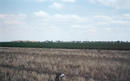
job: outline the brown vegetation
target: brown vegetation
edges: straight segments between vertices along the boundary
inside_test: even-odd
[[[130,51],[109,50],[91,50],[81,49],[83,50],[77,49],[53,49],[33,48],[16,48],[0,47],[0,81],[55,81],[56,74],[59,73],[63,73],[65,74],[65,78],[64,76],[63,81],[130,81]]]

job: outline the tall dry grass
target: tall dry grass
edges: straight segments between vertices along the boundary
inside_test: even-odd
[[[0,47],[0,81],[54,81],[55,79],[56,73],[64,73],[65,75],[66,76],[62,79],[65,81],[130,81],[130,51],[109,50],[94,50],[66,49],[52,49],[32,48],[6,48]]]

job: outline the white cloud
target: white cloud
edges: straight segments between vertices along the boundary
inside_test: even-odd
[[[124,14],[123,13],[122,18],[129,19],[130,19],[130,14]]]
[[[115,16],[103,15],[105,16],[101,15],[95,16],[92,18],[94,22],[95,20],[96,24],[94,24],[100,26],[105,27],[109,27],[107,26],[116,27],[126,27],[130,26],[130,18],[123,16],[126,14],[121,14],[123,15],[115,15]],[[127,15],[128,15],[128,14],[127,13]]]
[[[5,17],[5,15],[1,14],[0,15],[0,19],[6,18]]]
[[[70,20],[68,19],[72,20],[70,19],[80,20],[80,16],[72,14],[70,15],[68,15],[64,14],[66,15],[62,14],[56,14],[52,16],[54,16],[54,17],[62,20],[65,19]]]
[[[130,9],[130,0],[90,0],[90,2],[94,3],[98,3],[102,4],[106,6],[110,6],[116,9]]]
[[[92,3],[96,3],[96,0],[88,0]]]
[[[47,0],[45,0],[35,0],[38,2],[43,2]]]
[[[14,24],[17,25],[15,24],[19,25],[24,23],[18,20],[11,20],[13,21],[9,20],[4,22],[7,24]]]
[[[77,0],[61,0],[64,2],[68,2],[73,3]]]
[[[76,2],[76,0],[58,0],[64,2],[72,3]],[[34,0],[37,2],[44,2],[48,1],[53,2],[57,0]]]
[[[39,22],[41,22],[43,24],[51,24],[51,26],[58,26],[56,27],[62,26],[60,27],[64,26],[72,28],[86,29],[90,28],[100,28],[104,27],[102,28],[107,27],[129,27],[130,25],[130,19],[129,14],[118,15],[112,16],[106,15],[102,15],[90,16],[82,17],[78,15],[72,14],[52,14],[54,15],[48,14],[49,15],[45,20],[45,18],[43,19],[42,17],[38,18]],[[93,29],[90,29],[90,30],[91,31]]]
[[[25,14],[0,14],[0,21],[2,21],[4,25],[5,24],[23,24],[25,19],[27,18],[27,15]]]
[[[15,18],[13,19],[21,18],[19,19],[24,19],[28,16],[25,14],[19,13],[21,14],[0,14],[0,17],[6,19]]]
[[[48,13],[47,13],[43,11],[38,11],[40,12],[34,12],[34,15],[40,17],[44,17],[49,16]]]
[[[63,5],[61,3],[55,2],[51,5],[50,6],[50,7],[55,9],[59,9],[63,8]]]
[[[24,14],[0,14],[0,21],[3,21],[1,22],[0,23],[0,29],[3,33],[6,32],[6,39],[5,39],[6,41],[12,32],[12,31],[16,32],[11,36],[15,35],[13,36],[15,37],[10,39],[15,40],[19,38],[21,39],[32,40],[41,40],[39,41],[48,40],[116,40],[125,39],[125,35],[127,39],[129,38],[129,34],[130,20],[129,14],[115,15],[111,16],[107,15],[100,15],[92,16],[94,15],[88,16],[82,16],[74,14],[50,14],[42,10],[38,12],[34,12],[33,16],[31,15],[27,15],[30,17],[28,17]],[[20,33],[25,33],[20,35],[18,34],[14,34],[16,33]],[[15,24],[16,25],[11,25],[11,24]],[[0,39],[3,40],[4,40],[4,38]],[[11,31],[7,31],[10,30],[11,29]],[[1,33],[0,36],[2,36]],[[122,31],[124,30],[125,32]],[[8,29],[9,27],[10,29]],[[42,38],[41,36],[42,34]],[[25,23],[27,24],[24,24]],[[128,29],[125,29],[126,28]],[[119,38],[116,38],[117,37]]]

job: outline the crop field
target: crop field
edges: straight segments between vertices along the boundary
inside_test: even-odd
[[[9,47],[0,47],[0,81],[55,81],[56,74],[59,73],[63,73],[65,74],[65,78],[64,76],[63,81],[130,81],[130,50],[104,50],[76,49],[62,49],[42,48],[29,48]]]

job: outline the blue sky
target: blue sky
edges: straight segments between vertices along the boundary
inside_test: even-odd
[[[53,40],[72,41],[115,41],[119,40],[126,41],[130,41],[130,4],[130,0],[0,0],[0,41],[4,41],[25,40],[42,41],[49,40]]]

